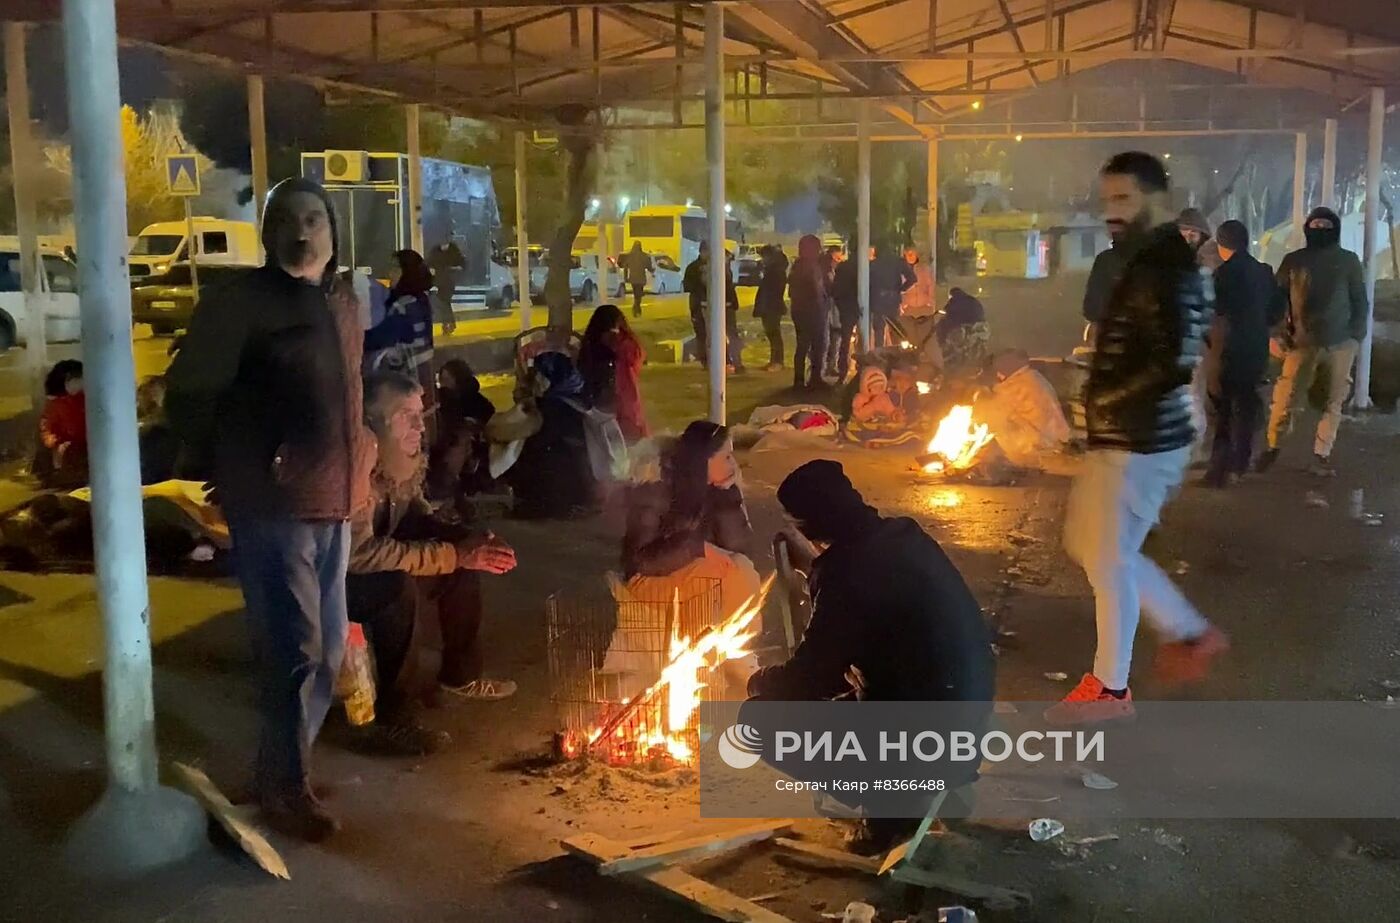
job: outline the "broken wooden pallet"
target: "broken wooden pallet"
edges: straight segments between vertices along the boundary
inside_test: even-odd
[[[567,852],[596,864],[603,874],[617,875],[626,880],[633,880],[710,916],[732,923],[793,923],[790,919],[690,874],[672,864],[706,858],[768,838],[791,828],[791,821],[783,820],[732,828],[713,834],[660,843],[636,849],[597,834],[586,833],[563,840],[562,845]]]
[[[224,829],[241,849],[246,853],[264,870],[278,878],[289,880],[291,876],[282,857],[250,819],[251,812],[232,804],[203,772],[184,763],[173,762],[172,769],[178,781]]]
[[[918,868],[905,863],[895,866],[888,874],[888,878],[902,883],[941,891],[984,903],[997,909],[1028,905],[1031,897],[1023,892],[982,883],[946,873]],[[831,867],[855,871],[877,876],[881,875],[881,861],[873,857],[864,857],[806,842],[788,838],[777,838],[774,842],[777,847],[792,854]]]

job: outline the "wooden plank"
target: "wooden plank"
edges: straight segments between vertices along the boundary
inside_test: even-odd
[[[907,859],[912,859],[919,846],[926,837],[931,826],[948,793],[949,789],[944,789],[935,796],[914,835],[910,840],[891,849],[880,866],[878,874],[883,875]]]
[[[674,867],[663,867],[627,874],[623,880],[633,881],[712,917],[732,923],[794,923],[789,919]],[[631,852],[626,846],[597,834],[585,833],[562,841],[567,852],[598,864],[623,858]]]
[[[774,841],[776,846],[786,851],[828,866],[875,875],[879,873],[880,864],[876,859],[789,838],[779,838]]]
[[[244,810],[230,803],[203,771],[179,762],[174,762],[171,766],[182,787],[204,807],[239,846],[263,869],[274,876],[284,880],[290,880],[290,874],[281,856],[260,831],[248,821]]]
[[[601,862],[599,868],[601,874],[610,876],[643,870],[662,865],[680,864],[712,856],[770,838],[780,831],[790,830],[792,822],[788,820],[763,822],[668,842],[630,851],[627,855]]]
[[[892,880],[919,887],[935,889],[966,898],[983,902],[996,909],[1005,909],[1017,906],[1028,906],[1031,902],[1031,896],[1025,892],[986,884],[950,874],[904,865],[893,870],[889,876]]]

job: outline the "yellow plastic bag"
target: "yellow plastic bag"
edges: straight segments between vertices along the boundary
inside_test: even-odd
[[[362,726],[371,723],[375,717],[375,682],[372,658],[362,626],[357,623],[350,623],[349,628],[346,653],[337,679],[336,693],[343,701],[348,722],[353,726]]]

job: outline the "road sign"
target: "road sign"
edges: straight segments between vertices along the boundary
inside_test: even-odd
[[[201,190],[197,159],[194,154],[167,155],[166,162],[167,185],[169,194],[176,196],[198,196]]]

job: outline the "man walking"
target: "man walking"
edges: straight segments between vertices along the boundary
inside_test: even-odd
[[[651,258],[643,251],[640,241],[634,241],[633,246],[622,259],[622,266],[633,297],[633,315],[637,318],[642,317],[642,301],[648,278],[648,274],[653,268]]]
[[[1342,408],[1351,386],[1351,368],[1367,331],[1368,308],[1361,262],[1356,254],[1340,247],[1340,221],[1334,211],[1321,206],[1310,213],[1304,229],[1306,247],[1286,255],[1277,273],[1277,281],[1287,305],[1281,335],[1284,356],[1282,372],[1275,385],[1267,431],[1267,448],[1257,467],[1265,472],[1279,457],[1281,435],[1288,429],[1300,380],[1305,393],[1319,365],[1325,364],[1329,374],[1327,404],[1315,431],[1313,472],[1322,477],[1336,474],[1330,459],[1340,425]]]
[[[1222,488],[1237,481],[1249,468],[1261,406],[1259,389],[1268,361],[1268,330],[1278,319],[1272,316],[1279,301],[1272,270],[1249,254],[1249,232],[1243,223],[1232,219],[1221,224],[1216,235],[1216,249],[1223,263],[1214,271],[1215,309],[1204,367],[1207,389],[1214,409],[1215,433],[1205,482],[1207,486]]]
[[[1103,308],[1085,395],[1088,452],[1069,498],[1065,531],[1065,550],[1084,569],[1095,595],[1097,646],[1093,668],[1065,699],[1045,712],[1048,722],[1078,725],[1134,715],[1128,681],[1134,636],[1140,612],[1145,612],[1165,641],[1159,649],[1159,669],[1166,678],[1178,681],[1203,678],[1209,660],[1229,647],[1224,635],[1205,620],[1159,567],[1142,553],[1142,546],[1170,492],[1181,483],[1195,433],[1190,385],[1200,352],[1209,305],[1195,255],[1166,211],[1168,180],[1163,164],[1147,153],[1127,151],[1110,159],[1100,173],[1101,196],[1109,229],[1127,256],[1122,278]]]
[[[461,278],[466,273],[466,260],[456,242],[449,238],[431,250],[426,260],[435,284],[433,295],[433,308],[436,321],[442,324],[444,335],[451,335],[455,330],[456,324],[453,300]]]
[[[363,429],[360,370],[363,336],[351,287],[336,279],[337,239],[333,207],[321,186],[297,177],[277,184],[267,199],[261,237],[268,263],[205,293],[168,375],[167,407],[170,420],[187,446],[212,461],[214,485],[228,521],[260,672],[261,728],[254,783],[263,810],[274,828],[316,842],[338,827],[311,792],[310,751],[330,705],[347,635],[345,576],[350,545],[347,519],[363,500],[372,458]]]

